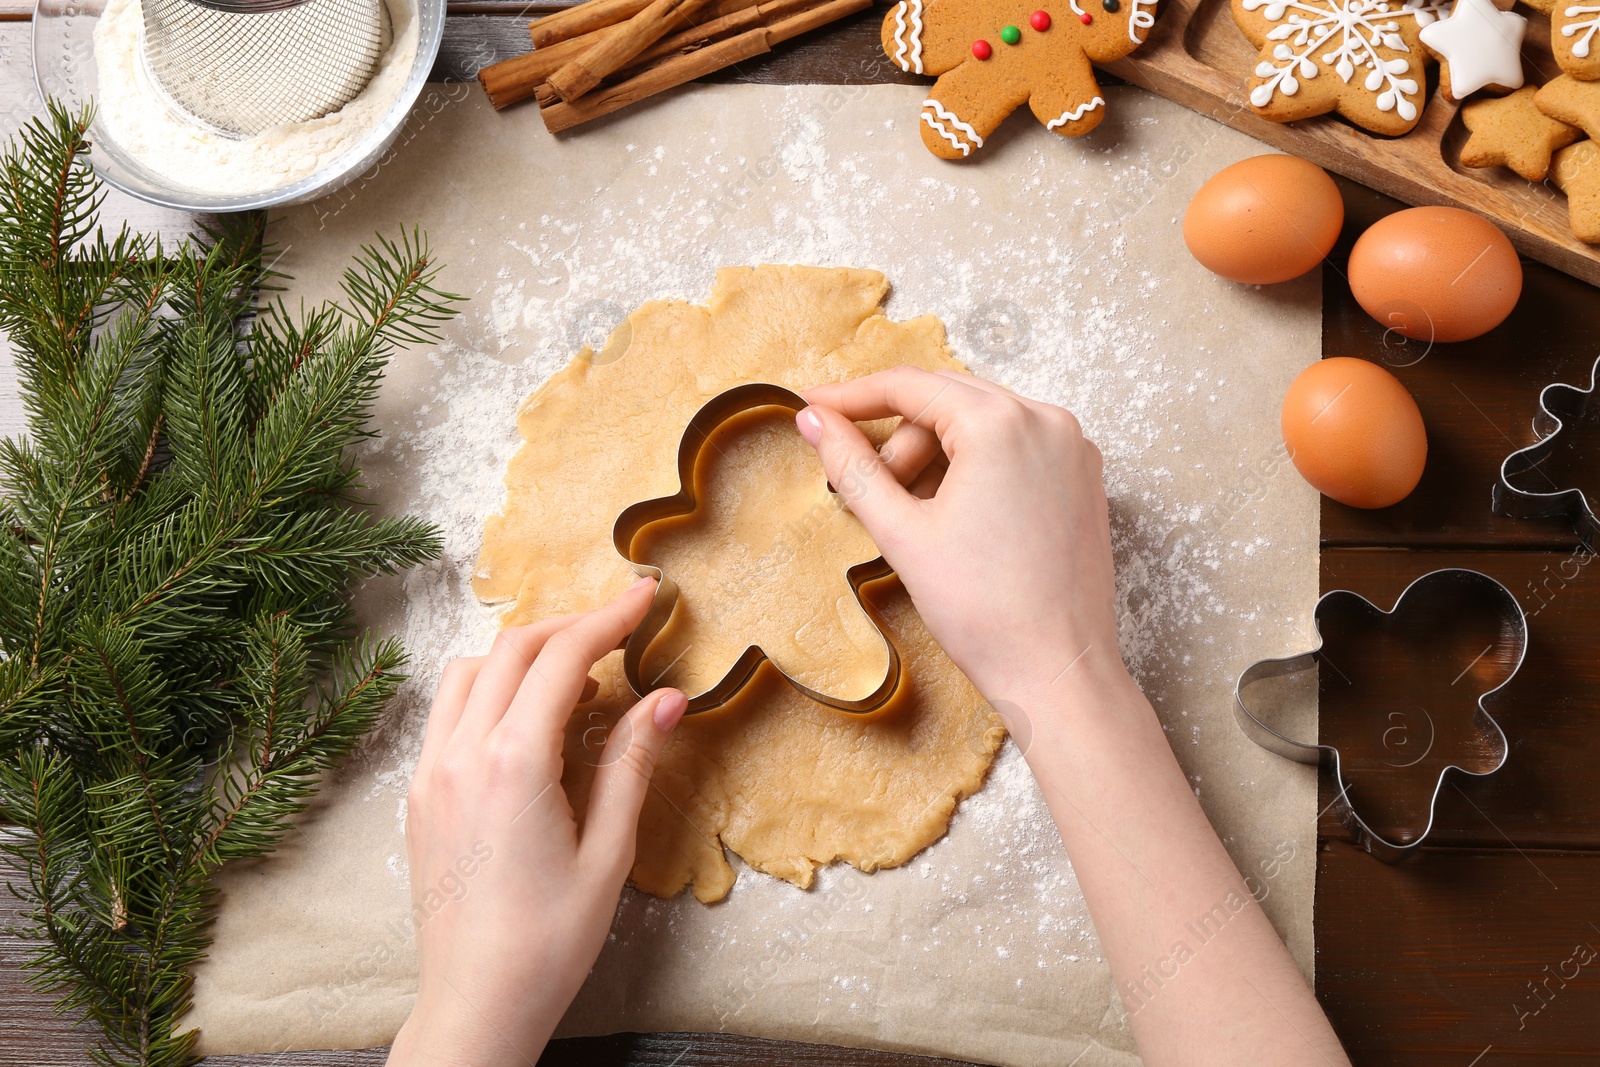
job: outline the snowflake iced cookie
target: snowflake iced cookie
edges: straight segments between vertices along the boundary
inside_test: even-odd
[[[885,53],[905,71],[938,77],[923,106],[919,122],[924,142],[936,156],[962,160],[978,149],[1009,114],[1026,104],[1048,129],[1070,137],[1088,133],[1102,120],[1105,102],[1090,63],[1121,59],[1141,43],[1154,22],[1154,0],[1051,0],[1047,3],[996,3],[985,0],[900,0],[886,17],[881,34]]]
[[[1425,100],[1425,64],[1429,55],[1420,40],[1421,27],[1437,20],[1439,5],[1406,4],[1398,0],[1231,0],[1234,17],[1241,30],[1261,51],[1249,85],[1249,101],[1255,112],[1273,121],[1288,122],[1334,112],[1375,133],[1397,135],[1409,132],[1418,122]]]
[[[1591,81],[1600,80],[1600,0],[1524,0],[1529,6],[1551,16],[1551,46],[1557,63],[1564,72],[1580,80]]]

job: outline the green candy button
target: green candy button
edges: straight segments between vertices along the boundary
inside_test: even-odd
[[[1020,42],[1022,35],[1020,29],[1014,25],[1006,25],[1001,32],[1001,38],[1007,45],[1015,45]]]

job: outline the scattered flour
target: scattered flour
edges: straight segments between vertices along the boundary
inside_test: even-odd
[[[1255,150],[1251,141],[1130,90],[1117,91],[1118,125],[1071,144],[1032,130],[996,150],[1014,157],[980,195],[960,168],[928,164],[889,87],[763,89],[766,114],[709,122],[690,148],[637,121],[559,148],[591,156],[529,162],[523,198],[465,173],[431,205],[407,199],[393,210],[468,223],[432,234],[450,286],[473,299],[440,346],[407,354],[414,387],[391,398],[382,439],[371,442],[361,460],[375,484],[402,484],[400,505],[444,528],[445,559],[368,588],[377,624],[402,636],[415,666],[398,714],[365,753],[372,798],[404,818],[404,792],[443,662],[487,648],[495,621],[469,592],[485,516],[501,504],[500,475],[517,444],[517,405],[587,343],[596,346],[639,303],[665,297],[704,302],[717,265],[769,262],[880,268],[895,286],[889,316],[940,315],[957,355],[983,376],[1074,410],[1106,455],[1118,570],[1122,652],[1155,701],[1186,767],[1215,794],[1256,796],[1256,776],[1227,775],[1215,761],[1235,733],[1225,700],[1240,641],[1294,641],[1305,605],[1285,599],[1272,577],[1299,540],[1272,520],[1293,480],[1260,472],[1277,439],[1274,426],[1240,423],[1233,398],[1252,373],[1237,320],[1249,295],[1220,289],[1200,307],[1158,267],[1180,248],[1175,214],[1202,176],[1174,170],[1193,155],[1211,160],[1219,136],[1236,159]],[[1042,1020],[1064,1007],[1062,988],[1104,973],[1105,963],[1061,841],[1022,755],[1008,743],[981,792],[961,803],[947,836],[900,869],[864,875],[842,864],[821,870],[811,893],[743,868],[730,898],[714,908],[628,893],[573,1026],[597,1026],[756,1029],[790,1011],[785,997],[816,1003],[817,1040],[871,1034],[871,1043],[916,1048],[917,1036],[894,1027],[940,967],[1003,983]],[[374,202],[407,195],[400,169],[364,192]],[[604,992],[637,986],[641,968],[654,976],[620,1015]],[[372,218],[332,219],[341,239],[366,239]],[[849,1029],[838,1018],[863,1011],[878,1028]],[[476,117],[465,115],[451,136],[477,137]],[[1264,585],[1253,605],[1236,595],[1240,582]],[[1049,1023],[1063,1030],[1096,1024],[1081,1018]],[[1101,1039],[1127,1041],[1114,1020]],[[1315,317],[1300,343],[1315,351]],[[737,91],[698,88],[701,100]]]
[[[140,0],[110,0],[94,30],[94,57],[98,75],[97,122],[105,135],[136,161],[172,183],[200,192],[221,195],[242,195],[263,192],[300,180],[332,163],[352,148],[387,114],[408,80],[418,51],[419,29],[415,0],[386,0],[388,38],[372,80],[358,96],[338,111],[318,119],[276,127],[247,138],[230,138],[176,112],[153,82],[143,59],[143,18]]]

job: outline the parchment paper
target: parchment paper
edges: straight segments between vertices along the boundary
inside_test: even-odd
[[[1124,652],[1155,703],[1198,795],[1305,971],[1311,972],[1315,794],[1313,772],[1256,750],[1231,721],[1231,679],[1253,659],[1305,648],[1317,585],[1317,499],[1282,455],[1276,411],[1292,376],[1320,355],[1318,277],[1264,290],[1235,286],[1203,272],[1184,250],[1178,222],[1192,192],[1221,166],[1264,149],[1250,139],[1133,88],[1109,90],[1108,121],[1085,141],[1066,142],[1023,120],[1006,126],[975,163],[953,166],[930,157],[914,132],[922,92],[912,87],[698,87],[555,140],[528,107],[497,116],[465,87],[432,87],[395,160],[341,196],[284,214],[276,232],[298,293],[325,294],[348,252],[373,232],[421,222],[446,268],[441,284],[473,299],[440,348],[399,358],[376,416],[385,436],[362,460],[384,506],[428,516],[446,529],[446,560],[362,591],[365,618],[405,639],[416,667],[389,727],[340,775],[278,855],[224,871],[215,946],[197,976],[194,1022],[209,1053],[382,1045],[394,1035],[414,998],[415,966],[402,835],[405,787],[442,661],[487,648],[495,625],[467,589],[485,515],[497,505],[519,400],[642,301],[668,295],[703,301],[717,266],[763,262],[837,264],[882,269],[895,285],[890,316],[941,315],[958,355],[982,375],[1074,409],[1106,453],[1117,540]],[[1011,1065],[1136,1063],[1132,1041],[1069,864],[1024,762],[1009,744],[984,790],[961,806],[947,838],[896,871],[825,870],[809,893],[745,869],[723,905],[625,895],[610,943],[560,1032],[719,1031],[935,1053]]]

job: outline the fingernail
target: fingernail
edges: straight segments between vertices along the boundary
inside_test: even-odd
[[[653,582],[655,579],[649,576],[646,576],[639,579],[629,587],[629,592],[637,589],[643,586],[647,583]]]
[[[653,722],[662,733],[670,733],[679,723],[687,709],[687,700],[683,693],[674,690],[667,693],[659,700],[653,712]]]
[[[813,409],[809,407],[797,413],[796,421],[799,432],[809,445],[815,447],[820,439],[822,431],[822,424],[820,419]]]

